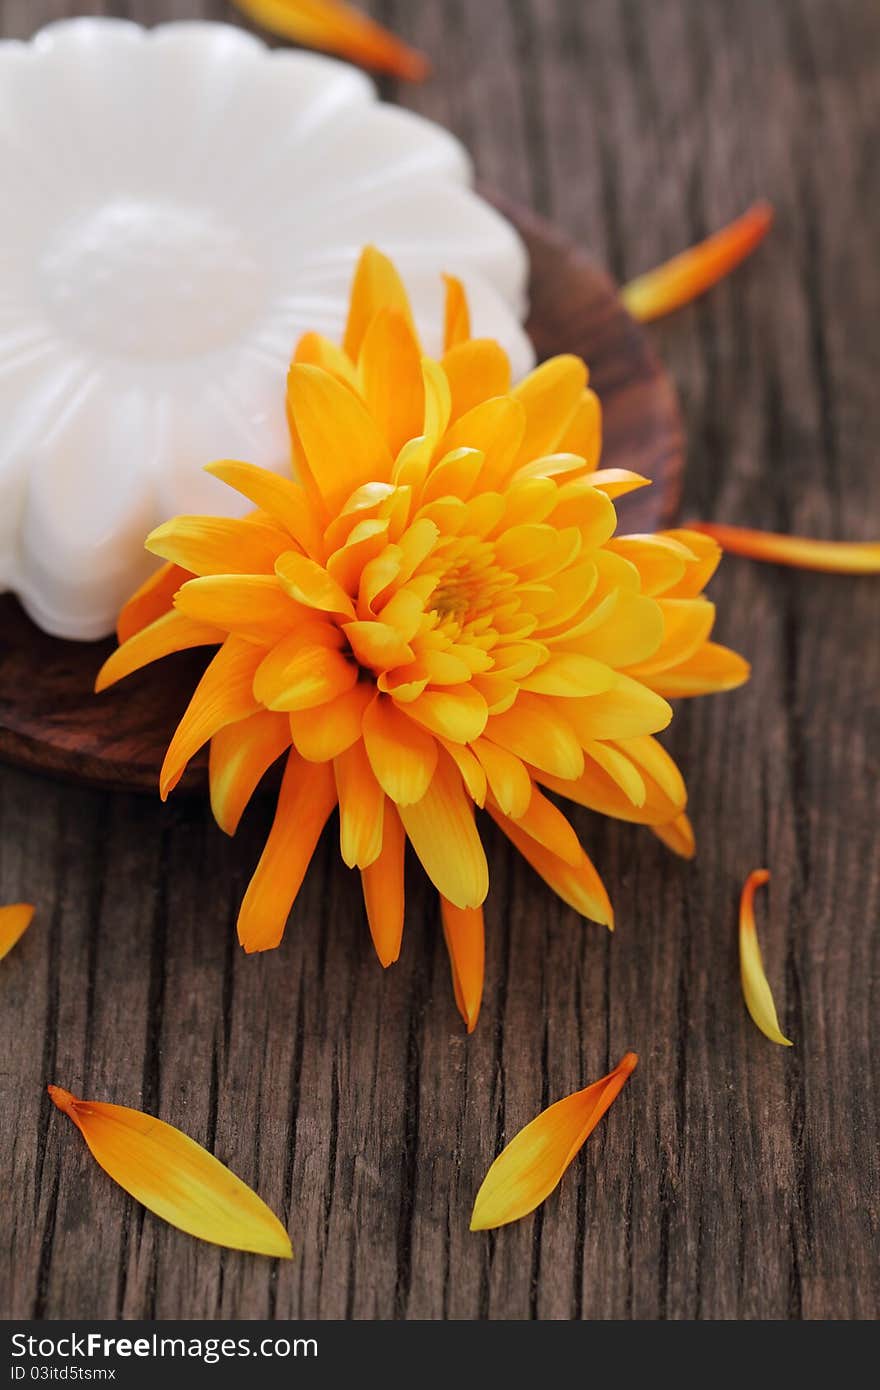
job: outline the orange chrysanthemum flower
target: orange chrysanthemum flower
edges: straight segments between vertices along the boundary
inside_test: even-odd
[[[614,497],[646,481],[621,469],[598,471],[602,419],[582,360],[556,356],[512,389],[507,358],[495,341],[470,339],[467,301],[457,280],[447,281],[446,345],[442,361],[423,359],[403,285],[389,261],[369,248],[356,273],[343,347],[310,333],[296,349],[287,393],[296,482],[238,461],[216,462],[209,469],[259,508],[247,518],[179,517],[153,531],[146,544],[168,564],[131,599],[119,619],[121,645],[99,674],[98,690],[169,652],[200,645],[219,645],[172,740],[159,779],[164,799],[194,754],[210,740],[210,794],[217,822],[231,835],[262,774],[283,754],[286,762],[274,823],[241,907],[238,936],[248,952],[277,946],[322,828],[338,805],[342,859],[360,870],[372,938],[383,966],[398,958],[404,917],[403,866],[407,839],[439,892],[457,1002],[469,1029],[476,1023],[482,987],[483,918],[489,876],[474,809],[484,807],[542,878],[580,914],[611,927],[612,910],[600,877],[548,790],[612,816],[649,825],[678,853],[693,852],[684,781],[655,736],[673,717],[668,698],[730,689],[748,678],[745,660],[708,640],[716,610],[701,593],[721,554],[713,539],[683,530],[617,538]]]

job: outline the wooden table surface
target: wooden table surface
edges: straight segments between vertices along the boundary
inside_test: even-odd
[[[783,571],[729,558],[714,586],[721,638],[752,657],[755,677],[743,691],[685,705],[667,740],[687,773],[700,852],[691,866],[669,856],[650,834],[581,813],[575,819],[614,897],[620,927],[613,938],[563,908],[491,830],[486,996],[478,1031],[466,1039],[454,1008],[434,897],[413,874],[402,961],[384,974],[373,959],[354,877],[340,867],[332,835],[325,836],[280,951],[247,959],[234,943],[235,911],[270,817],[260,805],[231,846],[198,803],[99,793],[0,769],[0,901],[35,899],[39,916],[0,973],[0,1169],[6,1176],[0,1238],[0,1313],[6,1317],[871,1318],[878,1310],[877,1029],[879,582]],[[447,124],[468,143],[483,179],[556,220],[625,279],[690,243],[764,195],[777,207],[777,227],[754,261],[705,300],[650,330],[679,388],[690,435],[685,514],[861,540],[880,533],[878,425],[880,10],[868,0],[479,0],[386,0],[371,9],[433,54],[436,75],[421,88],[385,84],[386,94]],[[289,1221],[297,1258],[285,1266],[196,1243],[146,1215],[103,1175],[44,1093],[46,1081],[160,1114],[215,1150]],[[638,1071],[559,1189],[534,1218],[490,1236],[467,1232],[472,1197],[499,1145],[548,1102],[601,1075],[629,1048],[642,1056]],[[746,873],[765,863],[774,877],[759,906],[762,947],[791,1051],[767,1043],[745,1015],[738,980],[735,904]],[[22,37],[62,13],[107,12],[146,20],[236,14],[229,4],[163,0],[85,6],[54,0],[0,0],[0,33]]]

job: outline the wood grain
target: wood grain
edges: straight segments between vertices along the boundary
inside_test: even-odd
[[[115,642],[77,643],[51,638],[32,624],[13,595],[0,595],[0,761],[114,789],[138,789],[154,794],[166,748],[207,661],[204,651],[187,653],[139,673],[99,699],[93,693],[95,677]],[[603,403],[603,467],[628,467],[653,480],[653,485],[621,500],[619,515],[623,531],[647,532],[672,523],[679,503],[683,465],[681,421],[674,390],[643,329],[625,313],[611,280],[599,265],[541,217],[495,196],[522,232],[531,261],[529,331],[541,360],[558,351],[576,352],[590,364],[591,380]],[[196,757],[182,782],[181,791],[204,793],[207,787],[207,753]]]
[[[797,574],[729,559],[714,585],[720,637],[751,655],[755,678],[742,692],[683,706],[667,739],[690,780],[700,854],[690,867],[670,858],[650,835],[581,814],[576,821],[614,896],[620,926],[613,939],[558,905],[489,827],[488,984],[480,1027],[466,1040],[454,1012],[434,900],[413,874],[403,959],[383,975],[372,958],[355,885],[326,836],[279,952],[245,959],[233,944],[234,912],[268,823],[258,806],[230,846],[197,799],[163,808],[147,798],[90,791],[11,771],[0,773],[0,897],[37,899],[38,918],[0,971],[0,1169],[7,1177],[0,1246],[0,1308],[8,1316],[599,1318],[873,1318],[878,1314],[878,802],[880,606],[876,581]],[[729,282],[652,332],[682,394],[690,438],[685,510],[727,521],[865,540],[880,530],[880,477],[872,459],[880,421],[877,120],[880,13],[870,0],[664,0],[414,0],[370,6],[436,57],[431,83],[388,92],[453,127],[473,149],[482,178],[561,224],[624,280],[691,242],[765,194],[778,208],[773,237]],[[42,1090],[51,1079],[89,1094],[151,1109],[208,1144],[288,1219],[298,1257],[288,1268],[198,1245],[141,1213],[105,1179]],[[487,1238],[467,1232],[471,1199],[499,1145],[549,1101],[602,1074],[629,1047],[642,1063],[556,1194],[535,1217]],[[735,899],[748,870],[766,862],[774,873],[758,926],[789,1049],[774,1048],[754,1029],[740,1001],[735,949]],[[24,34],[69,6],[44,0],[1,0],[3,32]],[[226,5],[133,2],[104,8],[148,18],[232,12]]]

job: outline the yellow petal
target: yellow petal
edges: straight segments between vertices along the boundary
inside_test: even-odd
[[[630,470],[619,468],[608,468],[592,472],[586,480],[595,488],[603,492],[611,500],[651,484],[651,479],[638,474]]]
[[[696,558],[683,543],[667,535],[623,535],[614,538],[608,542],[608,549],[632,561],[639,571],[641,578],[641,592],[653,597],[670,589],[683,578],[688,564]]]
[[[354,621],[343,625],[343,630],[355,657],[361,665],[380,673],[411,662],[414,656],[412,648],[404,641],[396,627],[380,621]]]
[[[30,925],[34,915],[35,909],[33,905],[20,903],[0,907],[0,961],[6,956]]]
[[[480,451],[484,459],[481,477],[482,487],[489,489],[504,481],[513,468],[526,426],[526,412],[521,402],[512,396],[502,396],[485,401],[457,419],[448,430],[443,441],[443,448],[446,453],[459,448],[468,448]]]
[[[481,403],[491,398],[505,396],[510,389],[511,373],[509,358],[498,343],[489,339],[476,339],[457,345],[445,353],[442,365],[450,386],[452,401],[451,419],[456,420]]]
[[[190,1235],[221,1246],[279,1258],[290,1258],[292,1253],[288,1233],[262,1199],[209,1152],[175,1127],[140,1111],[108,1103],[80,1100],[62,1088],[49,1084],[48,1091],[55,1105],[77,1125],[97,1163],[133,1198],[162,1219]]]
[[[306,556],[293,551],[287,551],[278,557],[274,566],[275,572],[287,594],[299,604],[318,611],[352,618],[354,614],[354,608],[350,597],[333,576],[320,564]]]
[[[483,907],[459,909],[441,895],[441,913],[444,936],[449,956],[455,1000],[469,1034],[473,1032],[479,1016],[483,988],[485,952]]]
[[[662,532],[658,535],[681,543],[695,558],[686,565],[684,574],[679,582],[664,591],[664,598],[695,598],[701,593],[717,569],[722,553],[720,545],[710,537],[692,529],[678,528]]]
[[[302,757],[309,761],[318,762],[331,761],[362,737],[364,712],[375,695],[372,685],[366,681],[358,681],[355,685],[320,706],[289,713],[290,730],[294,745]]]
[[[663,614],[657,601],[642,594],[621,592],[614,607],[607,620],[579,638],[577,642],[578,650],[597,661],[615,668],[628,667],[652,657],[661,645],[664,633]]]
[[[242,946],[248,953],[275,948],[282,938],[287,920],[323,828],[338,799],[332,765],[305,762],[291,751],[286,766],[273,823],[257,868],[249,884],[238,916],[238,935]]]
[[[369,17],[341,0],[234,0],[239,8],[255,22],[285,38],[337,54],[356,63],[412,81],[421,81],[429,74],[430,66],[425,55],[409,46]]]
[[[382,844],[385,796],[373,772],[365,751],[363,741],[358,741],[337,757],[333,764],[339,802],[340,842],[341,857],[348,867],[366,868],[380,856]]]
[[[428,793],[416,804],[398,808],[407,835],[423,867],[436,888],[456,906],[463,909],[481,905],[488,891],[488,869],[484,852],[475,823],[472,804],[467,798],[459,772],[448,757],[440,757]]]
[[[404,923],[404,878],[405,834],[399,816],[392,802],[385,802],[382,848],[376,860],[361,870],[362,887],[371,935],[377,955],[383,967],[387,967],[399,959]]]
[[[530,776],[522,760],[512,753],[485,738],[478,738],[469,745],[485,771],[489,787],[496,801],[505,813],[517,819],[525,814],[531,798],[533,786]]]
[[[211,740],[209,764],[210,797],[212,810],[217,823],[226,834],[233,835],[256,787],[270,766],[290,746],[290,730],[286,715],[262,711],[218,731]]]
[[[222,728],[256,712],[259,707],[253,693],[254,677],[264,654],[263,649],[236,637],[228,637],[206,669],[177,728],[167,751],[160,774],[160,796],[165,800],[180,778],[188,762],[202,746]]]
[[[662,825],[656,825],[651,827],[653,833],[673,852],[686,859],[694,858],[695,851],[695,839],[692,825],[686,813],[682,813],[674,820]]]
[[[477,1195],[471,1220],[471,1230],[492,1229],[523,1217],[539,1206],[554,1189],[591,1132],[610,1106],[637,1065],[638,1057],[630,1052],[625,1055],[613,1071],[594,1084],[555,1103],[519,1132],[493,1163]]]
[[[739,944],[742,990],[748,1012],[759,1030],[771,1041],[787,1046],[793,1045],[781,1032],[772,993],[766,975],[756,931],[753,902],[755,889],[769,882],[770,874],[766,869],[756,869],[749,875],[742,890],[739,921]]]
[[[702,596],[694,599],[660,599],[656,601],[662,615],[663,625],[662,641],[653,655],[630,666],[630,674],[651,684],[653,675],[673,669],[683,663],[705,646],[715,621],[715,606]]]
[[[358,390],[358,375],[355,364],[340,346],[320,333],[307,331],[298,340],[292,361],[320,367],[353,389]]]
[[[185,581],[192,577],[192,573],[166,561],[139,587],[122,608],[117,621],[117,638],[121,644],[171,609],[174,594]]]
[[[212,640],[221,640],[230,632],[259,644],[270,645],[282,639],[305,617],[306,610],[288,596],[276,575],[213,575],[193,579],[184,584],[174,598],[174,609],[197,625],[214,624],[221,636]]]
[[[656,693],[668,699],[688,697],[731,690],[743,684],[750,677],[750,665],[741,655],[719,644],[708,642],[677,666],[645,676],[644,681]]]
[[[532,765],[562,778],[578,778],[583,768],[583,753],[577,738],[566,717],[556,711],[549,700],[522,691],[513,707],[506,713],[490,716],[486,728],[487,737]]]
[[[95,691],[99,693],[126,676],[171,653],[203,645],[221,644],[226,635],[221,628],[203,621],[197,621],[172,610],[134,633],[105,661],[96,678]]]
[[[400,310],[385,306],[374,316],[363,338],[358,364],[362,393],[372,415],[395,456],[406,442],[421,433],[424,410],[424,394],[419,345],[411,324]]]
[[[445,273],[443,277],[445,288],[444,321],[444,352],[448,354],[450,350],[469,341],[471,332],[469,307],[466,292],[462,283],[457,277]]]
[[[293,363],[288,376],[288,404],[291,421],[302,449],[308,469],[330,516],[336,515],[353,492],[362,485],[375,481],[390,481],[392,465],[391,453],[369,411],[353,392],[321,368]]]
[[[605,888],[589,857],[582,850],[580,860],[574,865],[556,855],[523,830],[523,822],[510,819],[489,802],[487,809],[522,856],[559,897],[581,915],[613,930],[614,920],[613,910]]]
[[[358,665],[336,647],[334,640],[339,630],[326,625],[326,637],[309,628],[309,636],[296,632],[277,645],[256,668],[253,683],[253,691],[258,701],[270,709],[291,712],[308,710],[333,700],[356,685],[358,678]],[[260,657],[263,649],[254,648]]]
[[[184,568],[195,575],[224,574],[272,573],[277,556],[287,548],[288,532],[268,520],[256,517],[232,518],[205,516],[178,516],[154,529],[146,539],[145,546],[149,551]]]
[[[754,204],[739,218],[705,240],[624,286],[621,297],[630,314],[641,322],[647,322],[669,313],[694,299],[727,275],[759,245],[772,225],[773,211],[769,204],[760,202]]]
[[[580,406],[587,379],[586,367],[580,358],[570,355],[561,355],[550,359],[535,369],[514,389],[513,396],[526,408],[526,428],[515,462],[516,468],[530,462],[535,458],[555,452],[559,441],[564,437]]]
[[[468,685],[446,687],[441,690],[426,690],[408,706],[408,714],[432,733],[459,743],[469,743],[480,736],[485,728],[488,716],[487,705],[479,692]]]
[[[417,336],[408,296],[402,281],[393,263],[373,246],[366,246],[362,252],[355,273],[351,290],[349,314],[343,342],[344,351],[353,361],[357,361],[366,332],[373,319],[381,310],[391,308],[402,314],[416,340]]]
[[[812,570],[844,574],[880,574],[880,541],[858,542],[826,541],[717,524],[692,522],[690,528],[702,532],[716,540],[726,552],[773,563]]]
[[[235,460],[221,460],[208,465],[205,470],[237,491],[278,522],[308,554],[318,558],[321,548],[321,535],[319,526],[306,490],[300,484],[266,469]]]
[[[583,393],[573,416],[557,443],[557,450],[578,455],[582,458],[591,472],[597,468],[601,452],[602,436],[602,414],[599,399],[594,391],[587,389]]]
[[[609,667],[592,657],[571,652],[557,652],[550,655],[547,661],[519,682],[521,689],[538,694],[569,698],[586,696],[600,693],[609,688],[613,680],[613,673]]]
[[[557,858],[574,867],[579,867],[584,857],[584,851],[573,828],[560,810],[533,785],[527,809],[517,820],[518,828]]]
[[[398,707],[389,696],[377,694],[366,710],[363,721],[363,735],[366,752],[374,774],[385,793],[398,805],[409,805],[421,800],[430,785],[437,763],[438,751],[436,739]]]
[[[565,707],[566,717],[582,744],[595,739],[619,739],[654,733],[666,727],[672,719],[672,710],[666,701],[646,686],[618,672],[611,687],[606,692],[580,700],[567,701]]]

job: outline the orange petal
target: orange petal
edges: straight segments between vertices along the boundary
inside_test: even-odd
[[[373,687],[365,681],[358,681],[353,687],[322,705],[304,710],[291,712],[289,716],[290,729],[294,745],[303,758],[315,762],[331,761],[362,737],[364,712],[374,696]]]
[[[288,374],[288,405],[291,419],[310,473],[330,516],[335,516],[355,490],[368,482],[390,480],[392,466],[392,456],[378,426],[361,400],[348,388],[321,368],[294,362]]]
[[[290,728],[286,715],[260,711],[250,717],[219,730],[211,740],[209,763],[210,797],[212,810],[217,823],[226,834],[233,835],[256,787],[270,766],[291,744]]]
[[[583,769],[583,753],[575,733],[565,717],[556,711],[551,702],[523,691],[510,711],[490,717],[486,726],[486,737],[543,771],[566,779],[579,777]]]
[[[234,0],[248,17],[268,30],[290,40],[337,54],[356,63],[415,82],[423,80],[431,70],[427,56],[408,45],[366,15],[340,0]]]
[[[321,532],[306,491],[300,484],[264,468],[235,460],[221,460],[206,466],[206,471],[246,497],[284,527],[295,541],[310,555],[317,556],[321,553]]]
[[[559,440],[563,438],[579,409],[587,380],[587,370],[581,359],[568,353],[549,359],[536,368],[514,389],[513,396],[526,408],[526,428],[516,460],[516,467],[538,458],[556,451]]]
[[[436,739],[399,708],[390,697],[378,693],[366,710],[363,721],[363,732],[365,747],[374,775],[387,795],[398,805],[412,804],[420,800],[428,790],[437,763],[438,751]]]
[[[584,479],[593,487],[603,492],[611,500],[651,484],[651,479],[627,469],[619,468],[608,468],[593,472]]]
[[[35,910],[33,905],[21,903],[0,907],[0,960],[2,960],[14,946],[28,928],[33,918]]]
[[[120,644],[170,610],[174,594],[186,580],[192,577],[192,572],[166,561],[139,587],[122,608],[117,621],[117,636]]]
[[[209,1152],[175,1127],[140,1111],[102,1102],[80,1100],[64,1089],[50,1084],[47,1089],[54,1104],[78,1126],[96,1162],[132,1197],[166,1222],[197,1238],[226,1247],[279,1258],[291,1258],[292,1252],[288,1233],[262,1199]]]
[[[307,710],[327,703],[354,687],[358,680],[358,667],[338,649],[333,640],[338,630],[325,625],[327,636],[310,628],[309,635],[294,633],[276,646],[259,665],[254,675],[253,688],[256,699],[270,709],[291,712]],[[261,657],[265,649],[252,648]]]
[[[581,915],[613,930],[614,922],[613,910],[605,888],[589,857],[582,851],[579,861],[575,866],[555,854],[522,830],[522,824],[502,814],[498,808],[489,801],[487,809],[519,852],[536,872],[560,898]]]
[[[691,823],[686,813],[681,813],[677,818],[665,824],[650,827],[655,835],[673,852],[686,859],[694,858],[695,851],[695,838]]]
[[[488,867],[474,818],[473,807],[465,792],[460,775],[450,759],[445,756],[440,758],[428,791],[420,801],[398,809],[408,837],[423,867],[438,891],[459,908],[477,907],[484,901],[488,890]]]
[[[770,874],[766,869],[756,869],[749,875],[742,890],[739,921],[739,946],[742,990],[748,1012],[759,1030],[770,1040],[785,1046],[793,1045],[781,1032],[772,993],[766,975],[756,931],[753,902],[755,889],[769,882]]]
[[[275,948],[282,938],[287,920],[323,828],[337,801],[332,765],[305,762],[292,751],[288,758],[273,824],[257,868],[249,884],[238,918],[238,935],[242,946],[248,953]]]
[[[709,642],[678,665],[666,670],[644,677],[644,681],[657,694],[669,699],[690,697],[735,689],[749,679],[751,669],[749,663],[737,653],[719,644]]]
[[[453,275],[443,274],[445,288],[444,331],[444,352],[447,353],[453,348],[468,341],[471,335],[469,306],[465,289],[461,281]]]
[[[172,610],[136,632],[114,651],[101,668],[96,678],[95,691],[99,693],[130,674],[171,653],[203,645],[221,644],[227,636],[222,629],[206,622],[198,621]]]
[[[145,544],[148,550],[198,575],[227,574],[272,573],[276,557],[287,548],[288,532],[269,520],[258,517],[234,518],[206,516],[178,516],[154,529],[147,538]]]
[[[333,764],[339,803],[340,845],[341,857],[348,867],[366,868],[379,857],[382,845],[385,796],[372,770],[362,741],[358,741],[335,759]]]
[[[485,951],[483,907],[460,909],[441,896],[441,912],[444,936],[449,956],[456,1004],[469,1032],[473,1032],[479,1016],[483,988]]]
[[[714,538],[726,552],[777,564],[831,573],[850,574],[880,574],[880,541],[868,542],[824,541],[713,523],[691,522],[688,527]]]
[[[740,217],[712,236],[653,270],[633,280],[622,289],[621,297],[626,308],[633,317],[644,323],[669,313],[696,298],[726,276],[757,247],[767,234],[773,222],[773,209],[767,202],[757,202]]]
[[[354,610],[350,597],[328,571],[320,564],[306,556],[293,551],[287,551],[278,557],[274,566],[275,572],[286,592],[299,604],[318,611],[353,618]]]
[[[202,746],[222,728],[256,712],[259,707],[253,693],[254,675],[264,655],[263,649],[236,637],[231,637],[226,640],[212,660],[200,681],[169,745],[160,774],[160,795],[164,801],[176,785],[188,762]]]
[[[504,813],[518,820],[526,813],[533,790],[531,778],[522,760],[514,754],[483,737],[473,740],[470,747],[486,774],[488,786]]]
[[[395,456],[406,442],[421,433],[424,410],[424,396],[420,348],[411,323],[401,310],[385,306],[375,314],[364,335],[358,362],[363,397]]]
[[[555,1103],[519,1132],[493,1163],[477,1195],[471,1220],[471,1230],[492,1229],[523,1217],[538,1207],[554,1189],[589,1135],[617,1096],[639,1061],[635,1053],[628,1052],[613,1071],[594,1084]]]
[[[401,313],[417,341],[417,335],[407,292],[393,263],[375,247],[367,245],[362,252],[356,268],[351,290],[349,314],[344,337],[344,351],[353,362],[357,360],[367,330],[374,317],[383,309],[393,308]]]
[[[383,836],[381,852],[375,861],[361,870],[362,887],[371,935],[376,952],[383,967],[388,967],[399,958],[404,922],[404,877],[405,835],[401,821],[393,804],[386,801],[384,812]]]
[[[506,395],[510,388],[511,374],[509,358],[497,341],[486,339],[476,339],[461,343],[446,352],[442,365],[449,382],[452,399],[451,418],[455,421],[485,400]]]
[[[305,608],[289,597],[276,575],[261,574],[257,575],[212,575],[192,579],[186,582],[174,597],[175,611],[197,624],[214,624],[221,636],[209,640],[221,640],[230,632],[259,644],[270,645],[283,639],[307,614]]]

